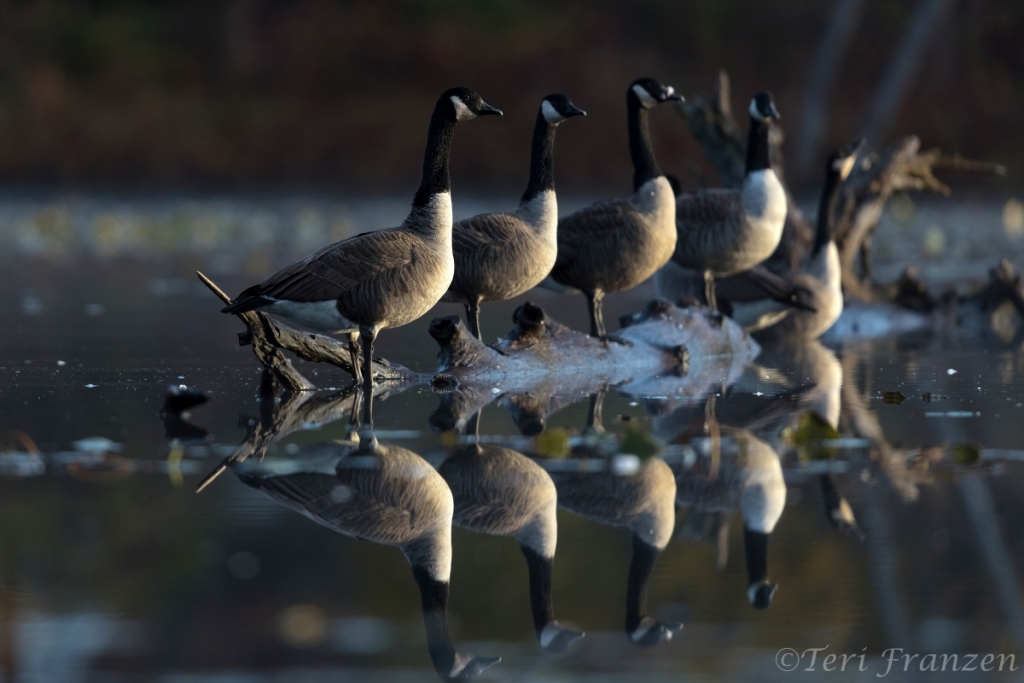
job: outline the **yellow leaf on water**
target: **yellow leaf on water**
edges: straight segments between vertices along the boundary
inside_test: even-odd
[[[980,460],[980,452],[978,448],[971,444],[955,444],[950,449],[950,457],[957,464],[965,466],[974,464]]]
[[[631,426],[624,435],[619,445],[619,452],[626,453],[635,455],[642,459],[651,457],[658,453],[663,448],[651,435],[647,434],[635,427]]]
[[[836,429],[821,415],[812,411],[806,411],[800,417],[797,427],[792,436],[792,440],[802,461],[828,460],[834,457],[839,450],[834,447],[826,447],[823,443],[824,441],[838,439],[839,435]]]
[[[535,438],[535,443],[536,451],[541,455],[550,458],[564,458],[570,453],[569,436],[568,431],[563,428],[552,428],[543,432]]]

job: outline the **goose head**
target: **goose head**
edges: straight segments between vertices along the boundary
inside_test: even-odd
[[[757,94],[752,98],[749,109],[750,116],[754,120],[761,122],[778,121],[781,117],[775,105],[772,93],[765,91]]]
[[[478,93],[471,89],[463,87],[456,87],[445,91],[440,98],[441,103],[446,101],[450,103],[449,115],[453,121],[458,122],[470,120],[479,116],[490,115],[503,115],[502,111],[486,103]]]
[[[631,85],[627,95],[627,99],[634,99],[643,109],[649,109],[660,104],[672,101],[681,102],[685,99],[675,92],[673,86],[664,86],[655,79],[646,77],[635,80]]]
[[[852,170],[858,155],[865,143],[865,139],[863,138],[847,144],[833,151],[829,158],[827,171],[831,174],[838,174],[838,181],[844,181],[849,175]]]
[[[555,125],[573,116],[586,116],[586,112],[574,105],[566,95],[560,94],[551,94],[544,98],[541,105],[541,113],[548,124]]]

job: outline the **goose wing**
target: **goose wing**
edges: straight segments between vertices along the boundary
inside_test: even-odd
[[[400,228],[364,233],[323,248],[301,261],[288,265],[242,293],[236,301],[254,297],[303,303],[346,299],[364,290],[375,290],[384,286],[415,260],[421,241],[416,235]]]
[[[715,255],[728,251],[737,232],[743,224],[744,217],[740,191],[731,189],[710,189],[695,193],[678,195],[676,199],[676,217],[678,236],[676,248],[673,259],[682,266],[703,271],[708,255]]]
[[[481,252],[498,251],[521,231],[522,222],[514,216],[507,214],[481,214],[463,220],[456,223],[453,228],[453,250],[457,257],[462,256],[474,256]]]
[[[622,229],[625,224],[636,221],[636,208],[626,199],[614,199],[596,203],[561,219],[558,226],[558,253],[553,274],[557,275],[559,271],[569,266],[585,253],[588,259],[599,263],[616,255],[624,231]]]

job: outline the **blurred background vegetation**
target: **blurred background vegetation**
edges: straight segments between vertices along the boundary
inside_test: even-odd
[[[864,0],[757,2],[753,0],[668,1],[410,0],[273,2],[269,0],[150,2],[48,0],[0,1],[0,180],[8,183],[165,186],[312,185],[340,192],[408,193],[416,181],[429,110],[441,89],[457,84],[470,85],[506,112],[505,120],[477,123],[459,132],[453,163],[456,184],[481,193],[524,183],[529,134],[540,97],[561,90],[592,115],[563,130],[558,156],[559,184],[571,192],[625,186],[629,178],[622,99],[627,83],[639,75],[653,75],[688,95],[708,92],[719,68],[730,72],[737,112],[756,89],[773,89],[787,129],[790,155],[807,116],[807,92],[838,6],[847,3],[844,41],[823,100],[824,120],[813,157],[869,128],[871,106],[905,43],[919,3]],[[1024,97],[1018,84],[1024,61],[1019,43],[1024,5],[1016,0],[935,0],[937,14],[897,105],[881,127],[873,147],[902,134],[917,133],[926,145],[1011,165],[1024,152]],[[668,110],[653,117],[661,165],[695,182],[707,168],[681,120]],[[805,169],[793,179],[813,188],[818,174]]]

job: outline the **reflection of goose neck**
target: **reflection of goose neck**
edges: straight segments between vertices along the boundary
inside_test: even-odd
[[[546,627],[555,621],[553,605],[552,592],[553,557],[546,557],[527,545],[521,543],[521,550],[528,567],[531,610],[536,632],[542,647],[546,648],[551,644],[550,640],[555,634],[545,632]],[[545,636],[549,638],[549,642],[545,642]]]
[[[748,575],[748,598],[753,607],[760,609],[766,609],[771,605],[771,601],[777,586],[768,582],[767,554],[769,534],[744,528],[744,542]]]
[[[641,642],[648,634],[651,624],[646,622],[647,602],[650,579],[656,561],[660,553],[659,549],[641,540],[638,536],[633,535],[633,555],[629,573],[627,589],[626,621],[625,626],[627,632],[635,642]]]
[[[436,580],[426,568],[414,566],[413,573],[421,591],[421,601],[429,652],[434,668],[443,679],[453,677],[456,660],[456,654],[450,632],[448,610],[449,582]]]

